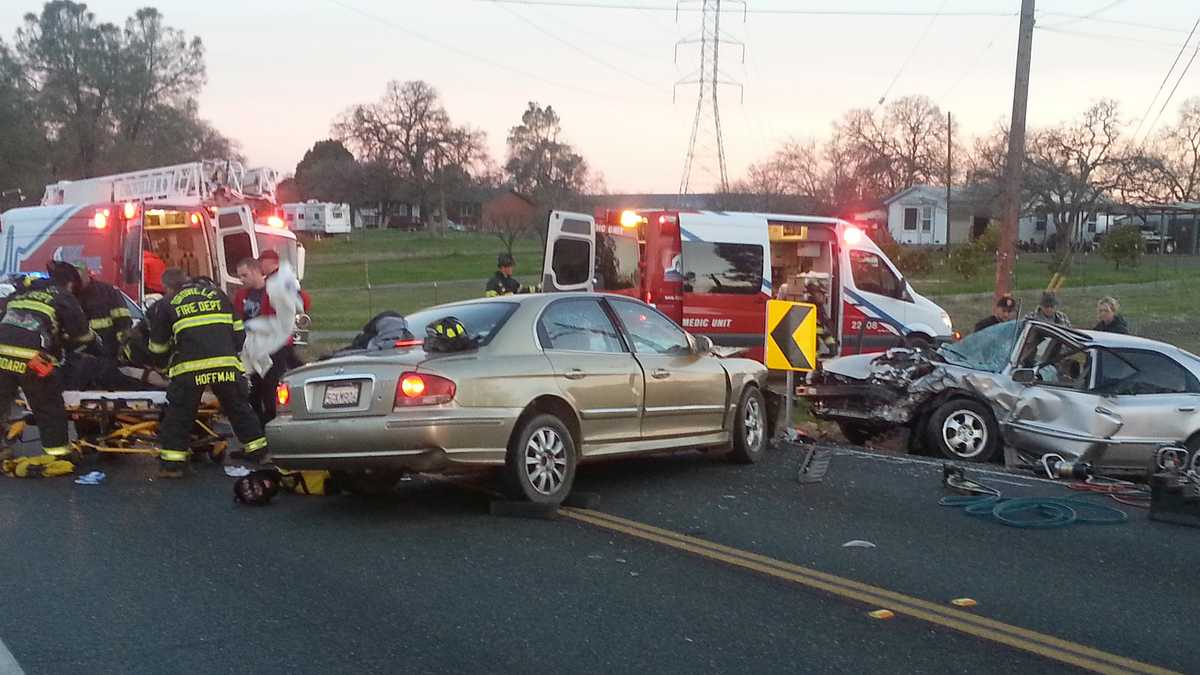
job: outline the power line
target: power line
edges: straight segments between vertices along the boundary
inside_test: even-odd
[[[1163,102],[1163,104],[1151,125],[1147,129],[1146,135],[1143,140],[1144,144],[1145,139],[1149,137],[1154,127],[1157,123],[1166,109],[1182,81],[1186,76],[1192,65],[1200,53],[1200,43],[1198,43],[1191,58],[1182,71],[1171,91]],[[1200,19],[1197,19],[1197,25],[1200,25]]]
[[[1039,12],[1040,15],[1072,19],[1077,19],[1100,23],[1105,23],[1140,28],[1165,32],[1180,33],[1188,32],[1180,28],[1118,19],[1106,18],[1096,16],[1072,14],[1059,12],[1047,11]],[[1067,24],[1057,24],[1046,27],[1051,28]]]
[[[940,99],[944,102],[958,87],[978,66],[982,61],[984,56],[991,48],[1000,36],[1006,32],[1011,24],[1006,23],[999,28],[992,36],[988,43],[978,53],[971,63],[946,91]]]
[[[548,85],[589,95],[617,100],[626,100],[614,97],[609,93],[595,91],[569,84],[553,81],[530,71],[524,70],[436,39],[406,26],[399,25],[385,18],[339,0],[327,0],[329,3],[360,15],[389,28],[405,33],[417,39],[465,57]]]
[[[882,105],[892,89],[907,67],[928,35],[933,25],[949,0],[943,0],[937,11],[930,19],[921,35],[887,87],[879,99],[877,105]]]
[[[866,10],[758,8],[749,8],[747,13],[769,15],[834,16],[876,17],[928,17],[932,16],[953,17],[1010,17],[1017,16],[1017,12],[998,12],[964,11],[942,13],[916,10],[909,11],[899,10],[878,11]],[[685,11],[696,12],[700,9],[662,5],[643,5],[623,3],[583,2],[571,2],[564,0],[475,0],[477,1],[536,6],[547,6],[586,9],[628,10],[670,12]]]
[[[1035,26],[1036,31],[1104,41],[1110,44],[1117,43],[1144,45],[1158,51],[1175,51],[1160,42],[1134,38],[1108,33],[1098,33],[1078,31],[1048,27]],[[1185,50],[1189,45],[1189,40],[1183,43]]]
[[[1180,48],[1171,66],[1166,73],[1155,94],[1151,100],[1145,112],[1139,121],[1139,124],[1133,135],[1135,140],[1159,95],[1162,91],[1171,74],[1174,70],[1180,59],[1187,48],[1188,44],[1200,23],[1200,17],[1198,17],[1187,40]],[[1149,130],[1146,135],[1149,136]]]
[[[1059,23],[1046,26],[1048,28],[1060,28],[1065,26],[1072,25],[1079,22],[1093,19],[1100,14],[1105,12],[1112,8],[1125,2],[1127,0],[1110,0],[1112,1],[1086,14],[1068,18],[1068,19]]]
[[[493,0],[488,1],[517,18],[549,38],[556,41],[588,59],[614,72],[634,80],[648,87],[661,91],[662,86],[644,79],[637,75],[619,67],[591,53],[568,40],[563,38],[519,13],[513,9]]]

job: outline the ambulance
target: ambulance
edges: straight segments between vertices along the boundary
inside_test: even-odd
[[[692,333],[709,337],[715,345],[744,348],[750,357],[763,360],[767,301],[774,298],[802,301],[821,297],[827,333],[837,340],[825,356],[878,352],[897,345],[934,344],[955,338],[951,317],[942,308],[918,293],[862,229],[842,219],[795,215],[675,210],[599,210],[593,215],[560,211],[550,212],[543,272],[543,291],[597,291],[638,297],[652,305]]]
[[[274,208],[275,173],[265,169],[245,169],[236,161],[208,160],[121,174],[49,184],[40,206],[11,209],[0,214],[0,276],[20,272],[44,272],[48,261],[85,262],[95,277],[121,289],[141,306],[148,286],[143,276],[143,257],[157,256],[166,267],[179,267],[192,276],[209,276],[229,295],[241,287],[236,268],[239,261],[273,249],[303,278],[305,251]]]

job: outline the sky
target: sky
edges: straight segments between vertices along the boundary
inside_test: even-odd
[[[140,6],[154,4],[172,26],[202,38],[206,46],[208,81],[199,97],[201,115],[239,143],[253,166],[267,165],[288,174],[314,141],[330,136],[331,122],[350,105],[378,100],[389,80],[425,79],[439,90],[452,120],[486,131],[492,157],[503,164],[506,135],[531,100],[558,110],[566,137],[602,175],[610,192],[673,192],[678,190],[696,106],[696,86],[675,84],[690,77],[699,60],[698,45],[675,42],[698,34],[700,13],[683,11],[676,20],[673,0],[560,0],[565,3],[622,5],[623,9],[462,0],[104,0],[88,3],[100,20],[121,23]],[[737,46],[724,46],[720,60],[724,77],[741,85],[720,88],[719,105],[730,181],[787,140],[822,139],[846,109],[876,107],[879,100],[923,93],[954,115],[962,134],[984,133],[1010,116],[1020,0],[749,0],[747,16],[726,0],[721,27],[727,38],[745,43],[745,59]],[[1144,115],[1200,12],[1195,0],[1039,0],[1028,113],[1030,125],[1051,125],[1074,117],[1099,97],[1117,98],[1132,126]],[[704,129],[700,141],[710,149],[697,156],[690,191],[704,191],[715,185],[716,161]],[[37,1],[17,0],[0,9],[0,35],[10,40],[24,12],[38,10]],[[1179,86],[1160,124],[1170,123],[1179,102],[1200,94],[1199,58]],[[926,15],[829,15],[828,10]],[[1153,104],[1151,120],[1175,81],[1174,76]],[[1196,35],[1176,70],[1177,75],[1200,42]],[[816,14],[781,13],[777,10],[814,10]],[[994,13],[1008,16],[964,16],[960,13]]]

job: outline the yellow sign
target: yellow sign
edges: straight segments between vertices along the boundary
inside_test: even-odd
[[[816,341],[817,315],[816,306],[809,303],[802,303],[779,300],[769,300],[767,309],[766,340],[766,366],[771,370],[812,371],[816,363],[817,345]]]

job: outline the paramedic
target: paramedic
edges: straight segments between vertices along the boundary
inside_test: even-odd
[[[512,277],[513,270],[515,263],[513,256],[508,253],[503,253],[498,256],[496,273],[486,282],[485,297],[494,297],[529,292],[528,289],[523,289],[520,283]]]
[[[164,294],[165,290],[161,281],[166,265],[162,258],[153,251],[149,238],[145,238],[143,242],[143,268],[144,290],[145,294]]]
[[[169,268],[162,274],[166,295],[148,309],[149,351],[161,360],[169,354],[167,404],[159,430],[160,460],[160,478],[182,478],[189,458],[189,439],[202,394],[206,388],[211,388],[244,449],[229,453],[230,458],[259,462],[266,453],[267,442],[258,419],[247,400],[247,387],[238,353],[244,336],[240,319],[235,321],[229,299],[210,281],[202,279],[189,280],[179,268]]]
[[[237,274],[243,285],[234,295],[233,304],[235,317],[244,321],[275,314],[266,287],[266,277],[261,259],[247,258],[238,263]],[[265,374],[251,373],[249,397],[250,403],[263,426],[276,416],[276,388],[283,374],[298,363],[290,338],[288,343],[271,355],[272,366]]]
[[[62,371],[58,366],[62,359],[64,348],[72,348],[92,342],[95,338],[73,292],[80,282],[78,272],[70,265],[54,268],[55,275],[48,279],[23,278],[9,299],[0,323],[0,410],[9,411],[20,386],[35,417],[44,453],[57,457],[70,456],[67,416],[63,399]]]

